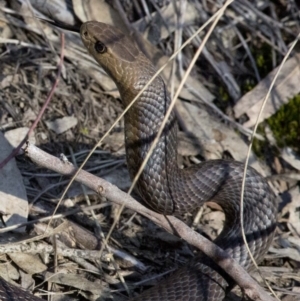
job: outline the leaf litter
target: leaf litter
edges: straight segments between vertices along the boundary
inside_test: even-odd
[[[222,18],[182,92],[177,107],[180,128],[179,165],[183,167],[190,166],[204,159],[231,158],[244,161],[252,125],[258,113],[260,100],[265,96],[270,80],[290,44],[299,32],[299,8],[296,1],[248,1],[240,0],[233,3]],[[30,126],[37,115],[54,81],[60,48],[59,31],[53,26],[32,17],[32,13],[71,25],[97,18],[125,29],[124,15],[103,1],[74,1],[65,6],[59,1],[47,1],[42,5],[37,1],[14,1],[0,2],[1,49],[1,88],[0,125],[3,133]],[[161,276],[169,273],[186,262],[197,252],[136,213],[125,209],[109,242],[116,261],[112,261],[109,255],[101,260],[83,259],[53,254],[42,260],[49,268],[44,277],[33,277],[39,285],[44,278],[50,278],[56,285],[57,292],[69,290],[71,299],[78,299],[78,293],[89,300],[99,297],[103,300],[125,300],[125,290],[120,278],[120,274],[130,287],[156,284]],[[91,148],[108,129],[122,110],[117,89],[111,80],[86,52],[77,34],[66,32],[65,60],[61,79],[49,106],[34,133],[37,146],[56,156],[65,155],[68,161],[80,165]],[[280,209],[277,233],[272,246],[261,265],[261,273],[269,281],[281,300],[300,300],[300,241],[300,204],[298,180],[280,175],[299,174],[299,159],[294,154],[300,152],[299,148],[289,152],[285,148],[280,149],[272,139],[271,147],[266,146],[264,159],[251,154],[251,164],[271,180],[272,186],[280,198]],[[122,1],[126,17],[132,24],[156,65],[160,66],[172,53],[178,39],[186,40],[194,31],[201,24],[219,8],[218,3],[203,1],[187,2],[186,13],[181,18],[181,29],[173,4],[166,0],[156,1],[152,0],[141,6],[138,2]],[[51,215],[68,179],[49,171],[43,170],[19,156],[17,160],[17,165],[22,174],[24,186],[29,202],[29,219]],[[124,125],[122,120],[87,163],[84,168],[119,185],[126,191],[131,183],[126,169],[123,131]],[[99,249],[100,233],[93,234],[97,224],[91,215],[80,212],[71,216],[74,224],[65,225],[68,234],[57,238],[65,247],[77,250]],[[60,211],[65,212],[84,204],[89,199],[90,204],[103,203],[103,208],[96,210],[95,215],[102,232],[106,235],[119,209],[89,190],[86,195],[82,187],[75,182]],[[298,81],[300,66],[296,49],[294,56],[290,58],[274,90],[276,103],[271,100],[263,118],[271,116],[292,97],[299,93]],[[209,203],[204,208],[195,228],[213,240],[219,232],[222,225],[223,214],[214,203]],[[182,52],[177,62],[179,70],[173,78],[174,87],[178,86],[182,71],[186,68],[197,44],[192,44]],[[15,266],[21,268],[22,254],[17,253],[13,255],[8,253],[0,258],[6,265],[5,271],[12,271]],[[72,122],[71,126],[63,123],[64,130],[57,132],[50,130],[49,124],[69,118]],[[259,66],[260,56],[255,54],[267,44],[270,51],[262,70]],[[25,239],[16,232],[14,235],[1,234],[1,242]],[[23,283],[26,278],[23,271],[14,272],[13,280]],[[170,64],[164,71],[163,75],[169,86],[172,69]],[[36,234],[41,223],[27,229],[31,235]],[[41,240],[45,246],[53,244],[53,240],[46,237]],[[28,264],[26,268],[26,275],[37,273]],[[55,273],[65,277],[54,277],[52,269],[55,259],[57,263]],[[61,218],[55,222],[53,231],[63,222]],[[185,217],[188,223],[192,224],[194,217],[190,215]],[[226,300],[240,300],[232,294]],[[273,133],[261,138],[268,142]],[[129,265],[127,256],[133,257]],[[115,262],[119,268],[116,274]],[[21,258],[14,260],[16,254]]]

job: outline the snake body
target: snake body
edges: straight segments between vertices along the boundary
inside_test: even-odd
[[[245,268],[251,270],[252,264],[242,238],[240,222],[240,201],[244,164],[235,161],[217,160],[205,162],[186,169],[179,169],[177,165],[177,124],[174,112],[172,112],[158,142],[137,183],[137,188],[144,202],[154,210],[165,215],[174,215],[181,216],[187,212],[192,212],[208,200],[212,200],[221,206],[225,214],[226,219],[222,232],[214,242],[223,249]],[[81,38],[88,51],[112,78],[118,87],[124,107],[128,105],[155,73],[155,68],[130,38],[115,27],[95,21],[91,21],[83,24],[81,28]],[[210,259],[204,255],[200,255],[157,286],[151,288],[132,300],[137,301],[176,301],[180,300],[199,301],[215,301],[223,299],[227,290],[234,284],[230,277]],[[127,162],[131,177],[136,175],[158,131],[162,121],[170,104],[170,98],[163,80],[159,75],[146,89],[125,115],[125,138]],[[256,260],[260,261],[268,249],[273,239],[276,222],[277,207],[274,194],[265,180],[253,168],[247,169],[244,198],[244,228],[249,247]],[[3,280],[0,280],[0,299],[4,296]]]

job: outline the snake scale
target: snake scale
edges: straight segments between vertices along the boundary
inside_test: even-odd
[[[253,267],[241,235],[240,218],[240,199],[244,167],[243,163],[234,161],[220,160],[207,161],[186,169],[179,169],[177,165],[177,124],[174,112],[172,112],[158,142],[137,183],[137,190],[146,204],[154,210],[165,215],[174,215],[181,216],[187,212],[192,212],[208,200],[212,200],[220,205],[225,213],[226,220],[222,232],[214,242],[221,247],[247,270]],[[80,32],[82,40],[89,52],[111,77],[117,85],[124,107],[128,105],[155,73],[155,67],[138,48],[132,39],[113,26],[94,21],[83,23]],[[198,301],[215,301],[223,300],[227,290],[231,288],[234,284],[231,278],[210,259],[203,254],[194,259],[158,285],[144,292],[131,301],[177,301],[181,300]],[[125,136],[127,163],[131,177],[135,176],[147,153],[158,131],[170,103],[170,98],[163,80],[159,75],[146,89],[138,100],[125,115]],[[253,168],[247,169],[244,198],[244,225],[246,237],[251,251],[257,261],[261,260],[272,242],[276,225],[277,206],[275,196],[266,181]],[[29,300],[42,300],[11,285],[0,279],[0,300],[14,301]]]

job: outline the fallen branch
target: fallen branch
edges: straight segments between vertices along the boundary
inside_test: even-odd
[[[219,247],[190,228],[184,223],[178,219],[172,216],[164,216],[153,211],[147,208],[132,198],[132,197],[108,182],[85,171],[81,170],[76,177],[76,181],[85,185],[107,199],[117,204],[122,205],[133,210],[146,217],[169,232],[180,237],[190,244],[196,247],[209,257],[232,277],[250,299],[258,301],[275,301],[275,299],[267,294],[251,277],[243,268],[224,251]],[[26,156],[32,160],[36,164],[40,166],[51,170],[63,175],[72,177],[77,170],[71,163],[63,161],[55,157],[50,155],[33,145],[29,144],[24,148]]]

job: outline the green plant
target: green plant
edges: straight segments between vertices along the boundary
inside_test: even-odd
[[[281,107],[276,113],[267,120],[267,122],[271,129],[277,142],[279,147],[289,146],[295,149],[295,151],[300,152],[300,94],[293,98],[286,104]]]

